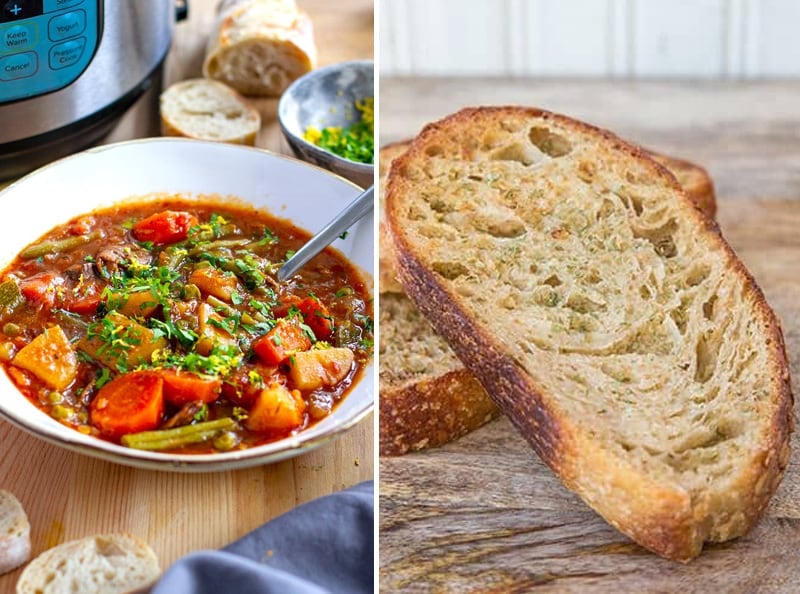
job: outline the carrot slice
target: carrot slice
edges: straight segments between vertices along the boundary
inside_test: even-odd
[[[19,285],[20,291],[25,298],[29,301],[43,306],[52,308],[55,304],[57,293],[63,292],[64,278],[52,272],[43,272],[22,280]]]
[[[295,320],[280,319],[272,330],[265,335],[254,341],[252,346],[255,353],[268,365],[278,365],[289,358],[292,352],[308,350],[311,346],[311,342]]]
[[[181,211],[171,211],[167,210],[150,216],[135,223],[132,228],[132,233],[135,239],[142,242],[150,241],[154,244],[166,244],[181,241],[187,238],[189,229],[198,224],[198,219],[190,213]]]
[[[156,371],[163,381],[164,399],[175,406],[182,406],[188,403],[200,401],[207,403],[212,403],[219,397],[222,386],[222,380],[218,378],[200,376],[194,373],[172,369],[163,369]]]
[[[163,381],[161,377],[152,371],[136,371],[118,377],[102,387],[90,404],[90,421],[104,436],[116,440],[126,434],[156,429],[161,422],[164,412]]]
[[[297,306],[304,318],[305,323],[309,326],[318,340],[328,340],[332,334],[334,326],[332,318],[328,309],[317,299],[310,297],[300,302]]]

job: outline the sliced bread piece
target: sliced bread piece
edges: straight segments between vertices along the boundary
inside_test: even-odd
[[[645,547],[665,557],[686,562],[700,553],[704,542],[722,542],[744,534],[764,511],[788,464],[793,401],[781,328],[757,285],[710,220],[698,211],[670,174],[638,148],[605,131],[538,109],[498,107],[464,110],[426,128],[404,155],[392,164],[387,183],[386,216],[402,284],[417,306],[550,468],[607,521]]]
[[[31,551],[30,534],[30,525],[25,511],[22,505],[16,497],[8,491],[0,490],[0,575],[9,571],[23,564],[29,559]]]
[[[460,363],[445,341],[437,335],[404,294],[396,275],[392,248],[384,223],[380,225],[379,243],[381,308],[380,313],[380,358],[386,364],[380,365],[380,389],[379,442],[381,455],[396,455],[442,445],[476,429],[499,415],[499,411],[481,385]],[[704,169],[691,163],[650,152],[670,169],[698,207],[711,217],[715,211],[713,184]],[[389,144],[380,150],[379,171],[383,190],[391,161],[405,152],[411,141]]]
[[[160,111],[163,136],[179,136],[198,139],[254,146],[261,126],[261,119],[258,111],[233,89],[220,82],[204,79],[189,79],[174,84],[164,91],[160,98]]]
[[[380,296],[380,310],[379,437],[380,455],[397,455],[430,447],[440,446],[469,432],[498,416],[499,412],[481,385],[463,366],[444,340],[433,331],[414,305],[406,296],[396,293],[385,293]]]
[[[156,555],[148,545],[137,537],[126,534],[110,534],[93,536],[61,544],[44,552],[26,566],[17,583],[17,594],[70,594],[78,592],[82,594],[111,594],[135,591],[150,585],[157,580],[161,572]]]

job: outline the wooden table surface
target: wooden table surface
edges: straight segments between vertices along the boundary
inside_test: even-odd
[[[33,556],[60,542],[99,533],[124,531],[139,535],[154,548],[164,568],[181,556],[193,550],[221,547],[299,504],[373,478],[374,462],[373,418],[371,414],[342,437],[307,454],[287,461],[238,471],[194,475],[138,470],[71,453],[34,438],[0,420],[0,487],[16,494],[27,510],[32,527]],[[373,4],[371,0],[307,0],[299,2],[312,15],[321,65],[357,58],[373,57]],[[202,54],[218,0],[190,0],[190,20],[177,24],[165,71],[165,83],[199,75]],[[153,92],[128,112],[105,142],[110,142],[157,134],[155,104]],[[274,100],[256,101],[264,119],[258,145],[265,148],[289,153],[279,142]],[[20,570],[0,576],[0,593],[12,593]]]
[[[380,571],[382,592],[548,592],[800,592],[800,441],[795,433],[790,467],[765,516],[750,534],[732,543],[710,547],[687,566],[657,558],[618,533],[561,484],[537,458],[507,420],[502,417],[467,436],[442,448],[380,461]],[[690,159],[706,166],[716,182],[721,230],[758,281],[783,324],[796,395],[800,372],[800,82],[724,83],[381,79],[381,142],[405,139],[427,122],[467,105],[490,104],[538,105],[580,117],[654,149]]]

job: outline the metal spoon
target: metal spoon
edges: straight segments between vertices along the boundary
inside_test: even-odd
[[[374,186],[370,186],[338,214],[320,231],[316,234],[282,265],[277,274],[277,280],[281,283],[292,276],[303,266],[349,228],[374,208]]]

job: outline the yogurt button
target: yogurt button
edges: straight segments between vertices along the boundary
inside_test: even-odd
[[[69,38],[74,37],[84,32],[86,25],[86,15],[83,9],[65,13],[52,18],[48,25],[49,38],[53,41],[57,41]]]

